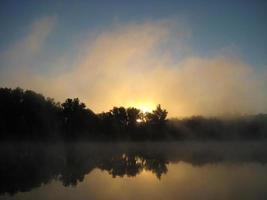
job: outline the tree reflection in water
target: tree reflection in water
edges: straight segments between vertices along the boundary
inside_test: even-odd
[[[144,170],[151,171],[159,179],[168,172],[168,164],[182,161],[190,163],[194,166],[201,166],[207,164],[213,164],[225,162],[237,163],[250,162],[257,162],[265,165],[267,158],[266,143],[244,143],[240,144],[231,142],[232,143],[141,143],[137,144],[131,143],[120,143],[116,144],[106,143],[91,143],[45,144],[9,144],[2,144],[0,148],[0,174],[1,178],[0,187],[0,195],[7,193],[12,195],[18,192],[24,192],[48,183],[54,180],[60,180],[64,186],[74,186],[83,181],[85,176],[93,170],[97,168],[106,171],[114,178],[126,176],[133,177],[139,174]]]

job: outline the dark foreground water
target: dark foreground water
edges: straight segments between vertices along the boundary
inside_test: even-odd
[[[176,143],[119,143],[115,144],[107,143],[88,143],[46,144],[6,143],[0,145],[0,199],[42,200],[47,199],[76,199],[98,199],[121,200],[130,199],[134,200],[149,199],[175,200],[179,199],[190,200],[200,199],[207,200],[235,200],[239,199],[243,200],[250,199],[267,200],[267,142],[210,142],[206,143],[188,142],[178,142]]]

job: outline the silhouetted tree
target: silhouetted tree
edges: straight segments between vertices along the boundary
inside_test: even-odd
[[[267,115],[263,114],[248,116],[244,116],[234,119],[228,119],[206,118],[199,116],[176,120],[166,120],[168,112],[159,105],[150,113],[142,113],[139,109],[133,108],[115,107],[108,112],[104,112],[97,115],[85,106],[78,98],[68,99],[61,104],[50,98],[46,98],[42,95],[30,90],[24,90],[20,88],[13,89],[7,88],[0,88],[0,140],[21,140],[66,139],[84,139],[107,140],[167,140],[172,139],[176,140],[195,139],[203,139],[208,140],[213,139],[217,140],[244,139],[267,139]],[[142,120],[141,123],[137,123],[138,118]]]
[[[60,123],[59,122],[59,108],[57,104],[50,99],[46,99],[41,95],[29,90],[24,91],[19,88],[14,89],[2,88],[0,90],[0,134],[2,138],[27,139],[25,138],[32,139],[48,137],[53,137],[56,135],[54,133],[59,130]]]
[[[99,132],[97,138],[100,139],[106,139],[111,140],[112,138],[115,139],[114,129],[115,131],[114,125],[114,121],[113,116],[111,112],[103,112],[99,114],[98,115],[99,123],[98,130]]]
[[[68,99],[63,103],[62,104],[64,120],[65,126],[69,137],[78,137],[77,133],[78,134],[81,134],[81,132],[87,132],[87,133],[93,130],[94,122],[96,123],[96,115],[90,109],[86,109],[86,107],[84,103],[80,102],[78,98],[73,98],[75,99]]]
[[[157,110],[153,110],[152,113],[147,113],[146,116],[146,121],[149,122],[153,123],[158,124],[165,122],[168,112],[164,109],[161,108],[161,105],[158,105],[156,109]]]
[[[135,127],[138,119],[140,119],[140,110],[132,107],[131,108],[127,108],[127,115],[128,125],[131,127]]]
[[[123,107],[113,107],[112,111],[111,109],[111,113],[113,117],[113,118],[117,124],[121,127],[126,127],[127,125],[127,113],[125,108]]]

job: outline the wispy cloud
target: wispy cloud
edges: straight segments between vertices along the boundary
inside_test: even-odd
[[[95,37],[83,40],[80,46],[80,51],[76,56],[77,60],[70,70],[59,73],[55,76],[51,77],[33,73],[30,79],[25,80],[19,78],[25,87],[34,89],[60,100],[70,97],[79,97],[91,108],[98,112],[110,109],[113,105],[138,106],[145,104],[153,105],[160,103],[169,110],[171,116],[201,115],[208,115],[267,112],[267,95],[263,92],[267,80],[238,56],[231,56],[227,53],[221,53],[215,56],[203,57],[194,55],[186,44],[184,39],[188,34],[184,27],[176,27],[172,21],[150,21],[142,23],[116,24],[100,32]],[[50,31],[55,22],[45,22],[41,25],[33,25],[33,34],[29,35],[25,41],[30,44],[29,51],[34,53],[39,48]],[[45,33],[38,39],[38,32],[43,29],[50,30]],[[49,21],[55,21],[52,17]],[[68,63],[67,57],[64,63]]]
[[[14,43],[15,44],[10,45],[8,49],[0,54],[0,58],[2,65],[0,69],[1,73],[1,80],[5,80],[9,82],[9,79],[17,79],[16,75],[23,73],[27,74],[35,66],[36,57],[40,54],[45,42],[52,31],[55,25],[56,21],[56,17],[52,16],[47,16],[49,17],[44,17],[37,20],[33,22],[33,23],[30,27],[30,29],[26,35],[22,38]]]

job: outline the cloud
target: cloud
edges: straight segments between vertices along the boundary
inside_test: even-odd
[[[240,58],[224,53],[209,57],[196,56],[185,43],[191,33],[183,26],[178,26],[172,21],[165,21],[149,21],[141,23],[115,24],[79,43],[80,49],[76,56],[77,60],[67,71],[62,71],[51,77],[46,75],[33,73],[30,79],[19,78],[21,85],[41,92],[62,101],[68,97],[78,97],[91,108],[97,112],[109,110],[113,106],[155,106],[160,102],[169,112],[170,116],[207,115],[234,114],[267,112],[267,95],[263,92],[266,84],[266,77],[262,76]],[[33,36],[26,37],[38,42],[34,42],[29,52],[36,52],[44,39],[36,39],[38,31],[33,31]],[[49,29],[50,25],[42,26],[36,25],[37,29]],[[74,63],[66,58],[65,63]],[[40,38],[46,38],[46,33]]]
[[[166,92],[166,96],[169,96],[173,98],[166,99],[166,105],[171,105],[171,110],[175,113],[179,113],[182,115],[197,115],[201,114],[208,115],[243,114],[266,112],[267,98],[266,94],[263,92],[265,83],[256,72],[252,70],[252,67],[246,64],[241,60],[239,58],[220,55],[208,58],[194,57],[185,58],[182,62],[178,64],[179,69],[174,71],[164,80],[170,88]],[[174,99],[178,103],[174,104]]]
[[[34,68],[37,60],[38,55],[40,54],[45,42],[52,31],[54,27],[56,22],[56,18],[52,16],[48,16],[39,19],[33,22],[33,23],[30,27],[30,29],[26,35],[22,38],[9,47],[6,51],[0,54],[0,58],[2,65],[0,69],[1,75],[1,80],[4,80],[10,82],[10,78],[11,80],[17,79],[17,73],[21,74],[26,74]]]

